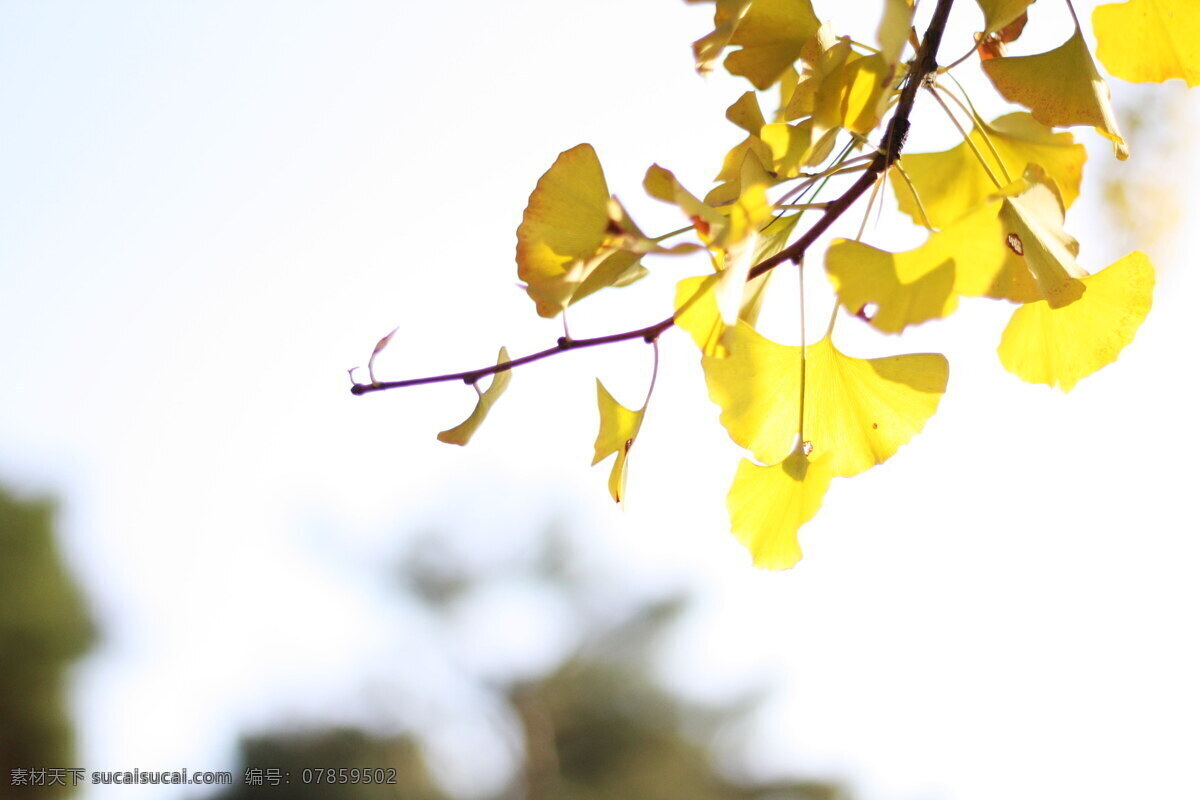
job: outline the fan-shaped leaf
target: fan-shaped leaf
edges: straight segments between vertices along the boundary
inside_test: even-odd
[[[854,314],[873,304],[877,310],[868,318],[871,325],[882,332],[899,333],[907,326],[950,315],[958,306],[958,296],[986,296],[1024,302],[1040,298],[1026,262],[1013,252],[1006,239],[1007,230],[999,215],[1001,205],[998,201],[984,204],[943,231],[933,233],[924,244],[915,249],[895,254],[854,241],[835,240],[826,251],[825,266],[843,305]]]
[[[970,132],[970,139],[989,164],[990,169],[1003,180],[1005,172],[1013,178],[1022,175],[1030,164],[1040,164],[1057,185],[1065,206],[1069,208],[1078,195],[1086,153],[1084,146],[1076,143],[1070,132],[1055,133],[1024,111],[1003,116]],[[917,192],[930,224],[942,229],[966,214],[997,190],[968,143],[964,142],[949,150],[933,153],[904,154],[900,162]],[[893,173],[891,182],[901,210],[921,225],[922,216],[911,190],[900,175]],[[1003,169],[987,143],[989,139],[1000,157]]]
[[[785,569],[794,566],[802,556],[797,537],[798,529],[813,517],[819,508],[833,476],[830,467],[833,459],[827,454],[810,459],[798,448],[779,464],[764,466],[742,459],[727,498],[727,504],[735,537],[750,550],[755,565],[769,569]]]
[[[758,90],[765,90],[778,80],[799,57],[806,41],[815,34],[820,25],[809,0],[753,0],[729,39],[730,45],[740,45],[741,49],[732,52],[726,57],[725,66],[731,74],[745,76]]]
[[[1097,56],[1112,75],[1132,82],[1163,82],[1172,78],[1181,78],[1190,86],[1200,85],[1200,4],[1194,0],[1131,0],[1131,2],[1098,6],[1093,13],[1093,26],[1097,41]]]
[[[1129,156],[1128,148],[1120,133],[1111,104],[1108,86],[1098,72],[1079,27],[1063,45],[1048,52],[1029,56],[993,58],[982,62],[983,69],[1005,99],[1028,107],[1037,121],[1052,126],[1090,125],[1113,142],[1114,152],[1121,161]]]
[[[976,0],[985,16],[985,26],[984,35],[996,32],[1005,27],[1022,15],[1034,0]]]
[[[998,351],[1003,367],[1026,381],[1059,387],[1064,392],[1070,391],[1080,380],[1117,359],[1121,350],[1130,343],[1151,306],[1154,281],[1154,267],[1143,253],[1135,251],[1095,274],[1081,279],[1087,290],[1076,302],[1057,308],[1044,301],[1027,304],[1016,310],[1003,334]]]
[[[835,348],[828,337],[807,348],[804,439],[811,442],[814,457],[830,455],[832,475],[852,476],[886,460],[923,427],[938,405],[948,377],[948,364],[941,354],[904,355],[866,360],[846,356]],[[779,344],[763,337],[743,322],[726,332],[733,335],[728,358],[702,358],[711,399],[722,408],[721,421],[734,441],[752,452],[761,463],[777,464],[793,451],[799,431],[801,383],[801,348]]]

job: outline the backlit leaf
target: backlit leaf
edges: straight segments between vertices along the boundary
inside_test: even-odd
[[[1066,393],[1080,380],[1117,359],[1121,350],[1130,343],[1151,306],[1154,281],[1154,267],[1143,253],[1135,251],[1095,274],[1081,279],[1086,288],[1081,298],[1066,306],[1056,308],[1044,301],[1024,305],[1015,311],[1003,334],[998,351],[1003,367],[1026,381],[1056,386]]]
[[[798,529],[813,517],[819,508],[833,476],[831,469],[832,459],[827,453],[810,460],[799,447],[779,464],[762,466],[745,459],[741,461],[726,501],[735,537],[750,550],[755,566],[770,569],[786,569],[795,565],[802,556],[797,537]]]
[[[715,0],[714,23],[714,30],[692,44],[697,71],[703,74],[711,71],[716,62],[729,44],[730,39],[753,0]],[[706,2],[709,0],[686,0],[690,3]]]
[[[678,254],[694,251],[698,246],[686,243],[667,248],[643,234],[616,198],[610,196],[599,161],[591,145],[581,144],[561,154],[550,168],[538,181],[517,231],[517,253],[518,273],[542,317],[553,317],[573,303],[602,288],[626,286],[648,273],[640,263],[641,256],[649,253]]]
[[[629,222],[621,207],[611,201],[600,163],[591,144],[581,144],[561,154],[536,185],[517,231],[517,253],[518,275],[526,284],[526,291],[534,301],[539,315],[551,318],[583,296],[606,286],[632,282],[643,273],[635,268],[636,258],[621,257],[613,260],[618,242],[612,239],[614,218],[610,211]]]
[[[527,291],[536,304],[539,315],[551,318],[569,305],[577,288],[582,282],[603,242],[608,223],[608,190],[599,161],[591,144],[582,144],[562,153],[538,182],[517,231],[518,243],[517,251],[518,275],[528,286]]]
[[[751,91],[745,93],[726,110],[726,117],[749,135],[729,151],[724,158],[721,169],[716,178],[719,184],[705,196],[703,203],[715,207],[735,201],[742,194],[741,179],[747,158],[754,158],[760,167],[771,164],[773,159],[770,149],[761,139],[761,132],[766,123],[755,93]],[[777,176],[771,175],[772,183]]]
[[[720,355],[724,352],[721,341],[724,330],[713,291],[718,275],[713,275],[694,277],[681,280],[676,287],[674,324],[689,334],[697,346],[706,355]]]
[[[877,38],[883,59],[891,68],[903,61],[902,54],[911,30],[915,8],[913,0],[885,0],[884,10],[877,31]]]
[[[690,218],[711,253],[713,264],[718,273],[711,288],[718,310],[726,326],[737,320],[747,288],[746,278],[755,261],[760,230],[771,220],[772,206],[767,199],[765,189],[770,180],[755,159],[747,158],[743,164],[740,181],[741,193],[736,200],[718,210],[702,202],[681,186],[673,174],[654,164],[647,173],[645,183],[648,193],[657,198],[673,202]],[[719,342],[713,345],[719,349],[723,345]]]
[[[985,16],[985,27],[984,34],[993,33],[1007,26],[1024,13],[1034,0],[976,0]]]
[[[957,308],[959,296],[986,296],[1023,302],[1040,297],[1025,261],[1014,253],[1006,241],[1007,227],[1000,217],[1000,202],[986,203],[944,230],[931,234],[923,246],[896,254],[854,241],[836,239],[826,251],[825,267],[838,293],[840,302],[854,314],[872,304],[876,309],[869,319],[870,324],[882,332],[899,333],[907,326],[947,316]]]
[[[728,225],[722,238],[713,243],[721,249],[720,272],[714,292],[721,317],[726,326],[736,323],[742,308],[743,298],[747,291],[747,276],[756,261],[760,231],[772,217],[773,206],[768,202],[765,190],[766,178],[756,161],[748,159],[744,165],[741,181],[741,195],[728,209]]]
[[[801,52],[803,70],[798,76],[798,81],[787,103],[785,118],[791,120],[813,115],[815,110],[816,98],[821,86],[832,73],[843,65],[852,52],[849,38],[837,37],[830,25],[824,23],[804,45]]]
[[[1055,185],[1047,179],[1038,165],[1028,167],[1024,178],[1006,189],[1010,196],[1003,198],[999,221],[1005,226],[1005,240],[1009,250],[1024,261],[1036,284],[1038,294],[1052,306],[1060,307],[1075,301],[1085,291],[1078,279],[1088,274],[1075,262],[1079,249],[1078,242],[1063,230],[1064,209]]]
[[[598,379],[597,390],[600,419],[600,426],[595,445],[594,465],[615,453],[616,457],[609,479],[609,491],[615,502],[622,502],[625,490],[627,458],[637,436],[645,413],[645,407],[635,411],[628,409],[615,400]]]
[[[493,406],[506,389],[511,381],[512,373],[510,369],[495,373],[487,390],[480,393],[475,408],[466,420],[453,428],[442,431],[437,436],[438,440],[446,443],[465,446],[485,419]],[[510,360],[506,348],[501,347],[496,364],[503,364]]]
[[[1087,288],[1079,279],[1088,274],[1077,265],[1078,242],[1063,229],[1064,211],[1057,187],[1038,165],[1030,165],[1024,176],[990,197],[969,214],[930,236],[921,247],[895,254],[854,241],[835,240],[826,252],[826,269],[837,290],[840,303],[857,315],[870,305],[875,312],[864,315],[872,325],[883,332],[898,333],[907,326],[946,316],[956,309],[958,296],[984,296],[1021,303],[1043,300],[1058,308],[1076,301]]]
[[[766,123],[755,93],[748,90],[726,110],[726,116],[728,120],[752,135],[758,135],[762,128]]]
[[[646,276],[649,272],[641,263],[641,254],[620,250],[609,251],[598,260],[571,296],[571,303],[576,302],[603,288],[612,287],[619,288],[630,284]]]
[[[768,89],[799,57],[806,41],[815,34],[820,25],[809,0],[754,0],[729,38],[730,45],[740,45],[742,49],[729,53],[724,64],[731,74],[744,76],[759,90]]]
[[[1098,72],[1079,27],[1064,44],[1048,52],[1029,56],[994,58],[981,62],[984,70],[1004,99],[1029,107],[1036,120],[1050,126],[1090,125],[1113,142],[1114,152],[1121,161],[1128,157],[1129,151],[1120,133],[1111,104],[1108,86]]]
[[[813,459],[829,455],[832,475],[852,476],[888,459],[923,427],[938,405],[948,377],[948,364],[941,354],[904,355],[866,360],[850,357],[837,350],[828,337],[807,348],[804,439],[811,442]],[[799,429],[802,347],[781,345],[763,337],[743,322],[728,331],[733,340],[727,358],[704,357],[702,361],[711,399],[722,409],[721,420],[733,440],[767,464],[778,464],[794,450]]]
[[[796,124],[776,123],[765,125],[761,130],[761,139],[768,149],[771,164],[779,178],[786,179],[798,176],[804,167],[814,161],[813,133],[813,123],[810,118]]]
[[[1200,85],[1200,4],[1193,0],[1132,0],[1128,2],[1098,6],[1093,13],[1093,26],[1097,42],[1097,56],[1111,75],[1133,82],[1163,82],[1172,78],[1184,79],[1189,86]]]
[[[675,302],[675,325],[687,332],[704,354],[719,356],[725,352],[722,341],[725,328],[718,310],[714,289],[719,276],[711,275],[684,279],[677,284]],[[801,215],[796,213],[775,219],[764,227],[757,238],[753,261],[757,263],[778,253],[784,248]],[[756,323],[766,287],[775,270],[763,274],[748,282],[742,298],[742,307],[738,318],[752,326]]]
[[[700,200],[680,184],[674,173],[654,163],[647,171],[643,183],[646,193],[659,200],[676,205],[692,223],[702,240],[707,244],[714,242],[724,235],[727,220],[718,210]]]
[[[1011,22],[995,31],[982,35],[977,45],[977,51],[981,60],[1003,57],[1007,55],[1007,44],[1017,40],[1021,35],[1028,21],[1027,13],[1023,12]]]
[[[970,138],[996,175],[1002,180],[1005,170],[1012,179],[1021,176],[1030,164],[1039,164],[1058,186],[1065,207],[1069,208],[1078,195],[1087,151],[1067,132],[1053,132],[1024,111],[1005,115],[971,132]],[[933,226],[943,228],[963,216],[996,191],[996,187],[968,145],[964,142],[946,152],[903,154],[900,163],[909,177]],[[910,215],[917,224],[922,224],[922,217],[908,185],[899,174],[892,172],[891,183],[901,210]],[[987,143],[989,138],[1006,169],[1001,168]]]
[[[881,55],[861,56],[851,53],[842,64],[823,81],[816,94],[813,117],[813,135],[819,139],[825,131],[841,128],[860,134],[867,134],[877,126],[886,107],[886,102],[895,72],[893,65],[889,65]]]

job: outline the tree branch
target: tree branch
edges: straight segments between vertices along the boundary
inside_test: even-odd
[[[754,266],[749,272],[747,280],[751,280],[786,262],[799,263],[810,246],[866,192],[900,157],[910,126],[910,118],[918,91],[937,69],[936,57],[954,0],[938,0],[921,45],[911,64],[894,113],[885,132],[882,145],[865,171],[843,194],[826,205],[822,215],[813,226],[791,245]],[[654,324],[634,330],[585,339],[560,338],[556,346],[502,363],[473,370],[394,381],[375,382],[368,384],[353,383],[351,391],[354,395],[434,383],[460,381],[473,385],[482,378],[566,352],[640,338],[648,343],[653,342],[675,322],[673,315]]]
[[[674,324],[674,315],[655,324],[634,330],[585,339],[575,339],[560,337],[556,346],[499,364],[473,370],[404,380],[377,382],[369,384],[353,384],[351,391],[355,396],[378,391],[442,382],[461,381],[470,385],[485,377],[569,351],[615,343],[639,338],[648,343],[654,342],[663,332]]]

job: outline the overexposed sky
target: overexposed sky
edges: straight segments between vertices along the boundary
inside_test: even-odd
[[[677,227],[677,212],[640,195],[641,175],[656,160],[700,192],[740,133],[722,117],[745,84],[693,74],[689,43],[710,29],[710,9],[677,2],[302,2],[0,2],[0,337],[0,479],[61,497],[68,554],[106,631],[102,648],[80,673],[81,762],[88,769],[229,769],[237,733],[283,716],[367,708],[363,686],[402,687],[380,714],[407,723],[404,688],[428,680],[453,697],[452,667],[419,650],[419,622],[359,576],[410,531],[447,526],[476,535],[483,550],[558,513],[589,534],[635,592],[657,585],[697,585],[701,604],[664,658],[665,679],[700,697],[718,697],[765,679],[779,687],[743,760],[754,770],[847,777],[866,800],[1191,796],[1200,791],[1196,629],[1195,451],[1191,242],[1200,215],[1186,188],[1198,175],[1194,154],[1138,153],[1122,167],[1142,177],[1165,169],[1150,206],[1181,184],[1180,241],[1151,250],[1160,274],[1155,309],[1122,359],[1066,396],[1008,376],[993,353],[1008,310],[982,301],[898,339],[876,337],[852,319],[838,326],[838,343],[853,354],[940,351],[951,357],[951,386],[927,429],[888,464],[833,487],[818,518],[801,532],[807,558],[787,574],[757,572],[728,532],[723,498],[738,458],[707,399],[694,350],[677,331],[663,338],[663,372],[632,462],[625,512],[607,502],[607,465],[591,469],[596,375],[628,406],[641,402],[651,353],[634,343],[523,368],[474,443],[460,451],[432,438],[468,414],[475,394],[456,384],[353,399],[346,374],[391,327],[401,329],[376,366],[382,378],[482,365],[505,343],[515,355],[544,347],[560,334],[515,286],[514,231],[532,186],[559,152],[585,140],[596,145],[611,188],[648,232]],[[571,315],[576,337],[631,328],[666,316],[676,277],[702,272],[703,263],[662,261],[644,284],[588,300]],[[1078,131],[1089,147],[1084,196],[1067,219],[1093,271],[1123,255],[1098,198],[1101,173],[1116,166],[1103,139]],[[1031,53],[1067,38],[1066,16],[1055,0],[1041,0],[1026,32]],[[878,3],[815,5],[854,38],[871,42]],[[954,129],[923,107],[909,149],[952,146]],[[966,51],[979,13],[960,0],[945,44],[948,56]],[[442,763],[463,788],[485,788],[503,766]],[[866,240],[888,245],[915,239],[885,216]],[[983,107],[999,114],[970,65],[962,71]],[[84,796],[132,798],[140,790],[121,787]]]

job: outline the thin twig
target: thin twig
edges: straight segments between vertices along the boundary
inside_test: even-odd
[[[603,336],[584,339],[574,339],[560,338],[556,346],[499,364],[474,370],[395,381],[386,381],[367,384],[353,384],[351,394],[361,395],[384,390],[436,383],[459,381],[472,385],[484,377],[508,370],[569,351],[636,339],[652,343],[666,330],[674,324],[674,315],[644,328]]]

